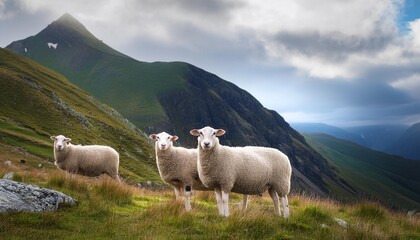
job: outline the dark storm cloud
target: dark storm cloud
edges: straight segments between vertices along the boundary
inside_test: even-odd
[[[214,0],[210,1],[206,0],[184,0],[182,1],[167,1],[171,3],[168,4],[173,4],[179,7],[187,10],[194,13],[204,14],[206,15],[210,13],[212,14],[210,15],[224,15],[228,14],[231,10],[245,5],[239,2],[219,0]]]
[[[273,41],[285,48],[288,51],[293,54],[302,54],[308,56],[316,56],[327,60],[328,61],[340,61],[344,60],[350,56],[350,54],[363,52],[366,53],[370,52],[374,53],[383,49],[390,44],[394,40],[394,36],[385,34],[373,34],[366,37],[354,35],[350,35],[339,32],[320,33],[319,31],[303,32],[296,32],[284,31],[278,33],[273,37]]]

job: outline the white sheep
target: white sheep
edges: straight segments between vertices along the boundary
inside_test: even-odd
[[[204,186],[199,178],[197,168],[197,157],[198,159],[197,149],[189,149],[181,147],[177,147],[173,146],[173,141],[175,141],[179,138],[177,136],[173,136],[165,132],[162,132],[158,134],[150,134],[149,137],[155,141],[156,160],[158,169],[161,177],[163,181],[173,186],[176,198],[180,199],[181,193],[185,193],[185,207],[187,211],[191,210],[190,200],[191,190],[211,191],[213,189],[209,189]],[[244,195],[243,208],[246,208],[248,196]]]
[[[206,127],[201,129],[194,129],[189,132],[194,136],[198,136],[198,161],[197,165],[199,176],[204,185],[215,190],[217,203],[220,215],[229,216],[229,193],[232,192],[251,195],[256,194],[261,194],[268,190],[273,201],[276,215],[280,216],[279,195],[282,199],[283,209],[285,218],[289,217],[289,209],[287,196],[290,190],[290,185],[292,169],[288,157],[277,149],[262,147],[231,147],[220,145],[218,137],[225,134],[225,130],[221,129],[214,129],[210,127]]]
[[[109,146],[93,145],[88,145],[84,146],[78,145],[74,145],[70,143],[71,139],[61,135],[49,137],[54,141],[54,157],[55,161],[54,163],[59,169],[67,171],[71,173],[80,174],[88,176],[98,176],[105,173],[116,180],[120,181],[118,174],[119,162],[119,155],[117,151]]]

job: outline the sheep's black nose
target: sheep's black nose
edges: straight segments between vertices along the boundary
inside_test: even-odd
[[[207,148],[210,144],[209,142],[204,142],[204,144]]]

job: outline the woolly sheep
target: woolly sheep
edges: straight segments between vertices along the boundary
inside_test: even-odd
[[[178,136],[173,136],[165,132],[162,132],[158,134],[150,134],[149,137],[155,141],[156,161],[160,175],[163,181],[173,186],[176,198],[180,198],[181,193],[185,193],[185,207],[187,211],[191,210],[190,200],[191,190],[211,191],[213,189],[209,189],[204,186],[199,178],[197,168],[197,157],[198,159],[197,149],[189,149],[181,147],[177,147],[173,146],[173,142],[177,140]],[[244,196],[243,208],[246,208],[248,196]]]
[[[276,215],[280,216],[279,195],[282,199],[283,209],[285,219],[289,216],[288,200],[287,196],[290,190],[290,183],[292,170],[288,157],[277,149],[262,147],[231,147],[220,145],[218,137],[225,134],[225,130],[221,129],[214,129],[210,127],[206,127],[201,129],[194,129],[189,132],[194,136],[198,136],[198,161],[197,165],[199,176],[204,185],[215,190],[217,203],[220,215],[229,216],[229,193],[234,192],[244,194],[261,194],[268,190],[273,201]]]
[[[58,136],[51,136],[51,138],[54,142],[54,154],[55,164],[59,169],[67,171],[71,173],[80,174],[88,176],[98,176],[105,173],[116,180],[120,181],[118,174],[119,162],[119,155],[117,151],[109,146],[93,145],[88,145],[84,146],[78,145],[74,145],[70,143],[71,139],[59,134]]]

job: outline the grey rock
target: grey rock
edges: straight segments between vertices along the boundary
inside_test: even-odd
[[[407,214],[408,217],[413,217],[419,214],[420,214],[420,210],[415,209],[415,210],[408,211]]]
[[[44,212],[57,210],[60,205],[61,204],[65,203],[72,206],[76,205],[76,201],[72,198],[60,192],[55,191],[50,189],[40,187],[33,185],[20,183],[13,181],[5,179],[0,179],[0,213],[3,212],[26,211],[27,212]]]
[[[339,218],[334,218],[334,219],[341,227],[346,228],[347,228],[348,224],[347,222]]]
[[[7,166],[11,166],[12,164],[13,163],[9,160],[7,161],[5,161],[5,165]]]

